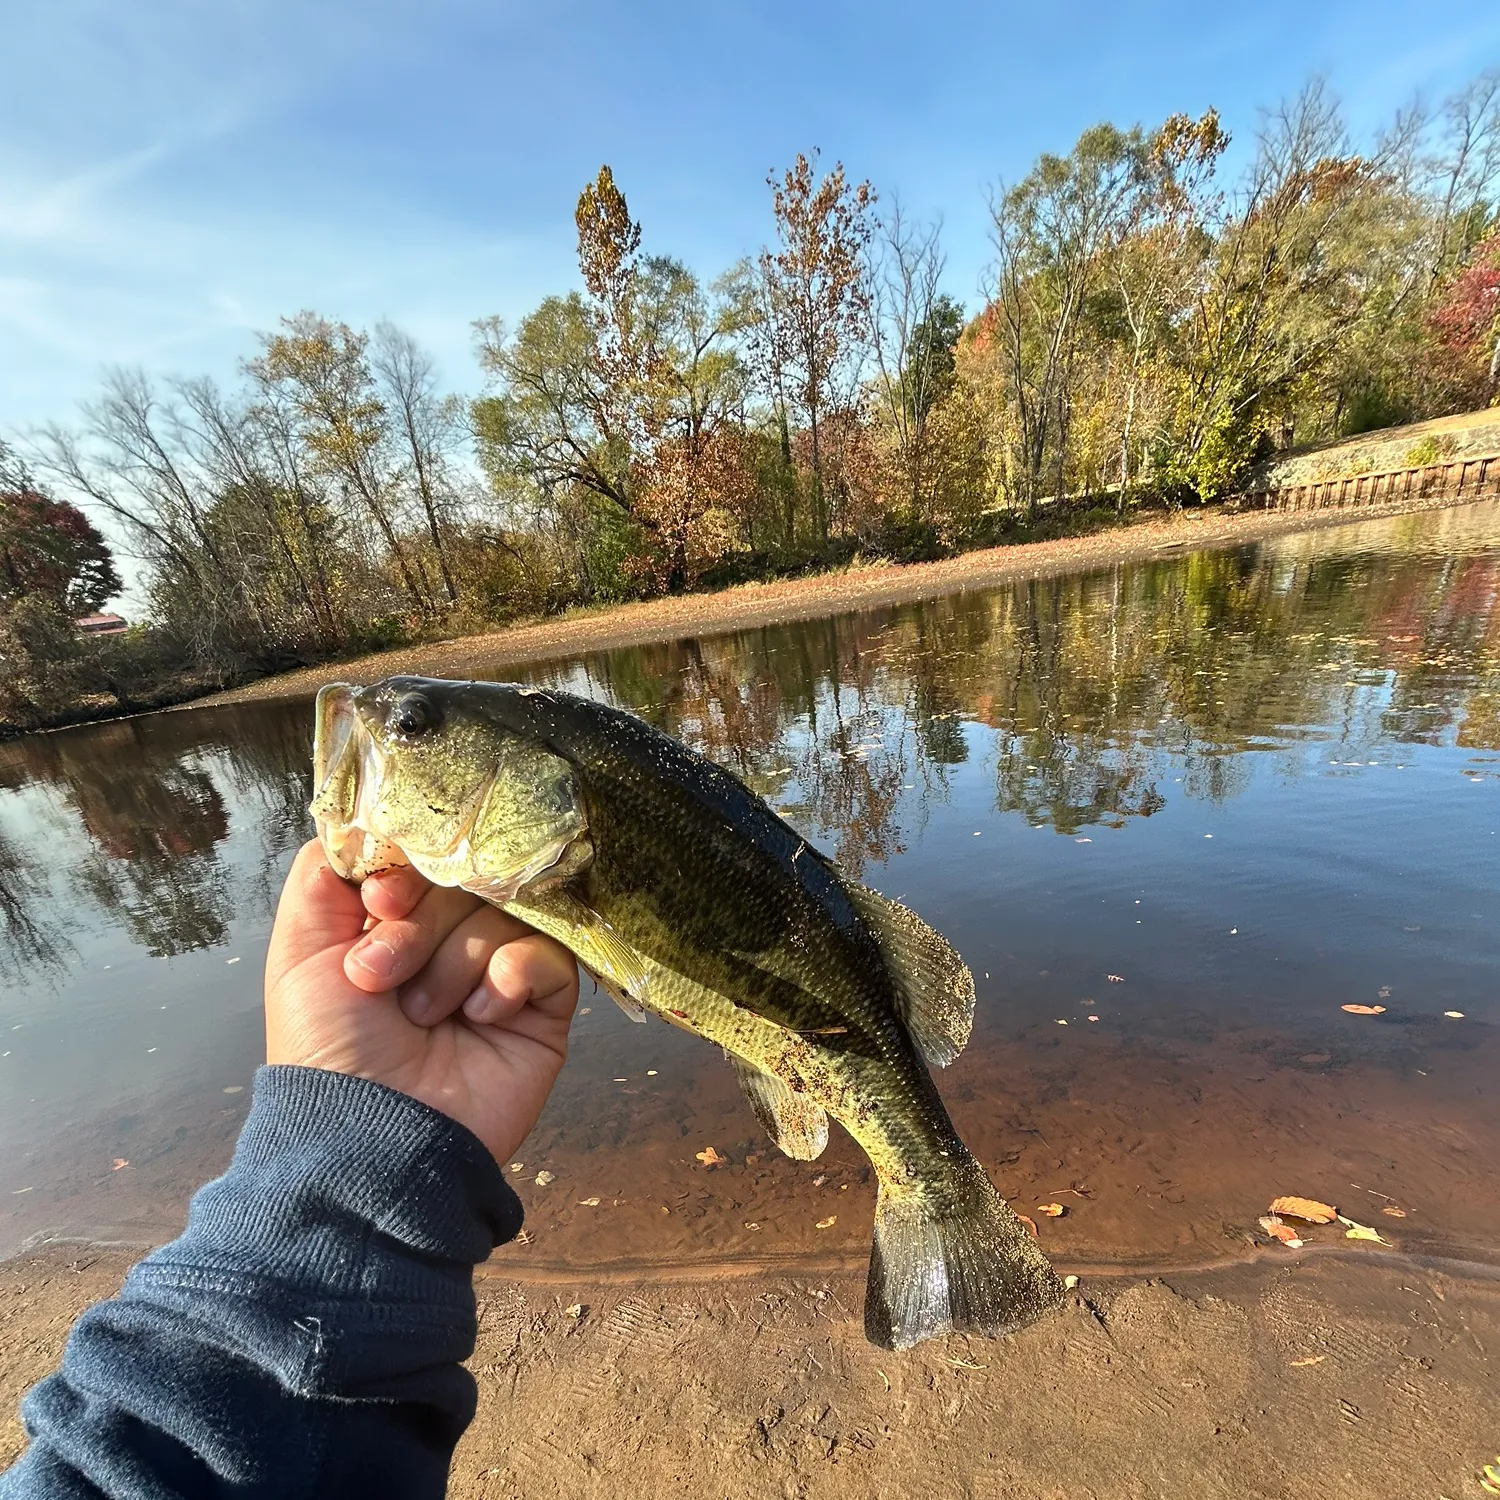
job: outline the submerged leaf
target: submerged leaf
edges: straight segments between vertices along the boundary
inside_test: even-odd
[[[1377,1230],[1372,1227],[1361,1224],[1340,1215],[1338,1221],[1347,1226],[1345,1233],[1346,1238],[1376,1242],[1386,1246],[1391,1245]]]
[[[1273,1215],[1261,1217],[1258,1221],[1261,1227],[1268,1235],[1284,1244],[1289,1248],[1300,1248],[1303,1242],[1294,1228]]]

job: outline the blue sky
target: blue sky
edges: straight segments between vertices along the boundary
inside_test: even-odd
[[[985,192],[1104,117],[1125,124],[1215,105],[1241,144],[1253,136],[1257,109],[1324,72],[1359,132],[1420,91],[1437,97],[1500,58],[1500,8],[1490,0],[1322,0],[1235,5],[785,3],[607,4],[592,1],[318,0],[8,0],[3,15],[5,82],[0,91],[0,432],[71,415],[109,363],[230,378],[259,330],[304,306],[362,325],[389,316],[433,349],[450,389],[477,388],[468,324],[482,314],[517,317],[548,292],[573,284],[571,205],[601,161],[610,162],[652,249],[676,254],[710,275],[761,244],[769,230],[765,173],[813,144],[920,215],[944,215],[951,291],[972,305],[985,255]]]

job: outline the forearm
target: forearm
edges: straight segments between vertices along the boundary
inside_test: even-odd
[[[453,1447],[474,1413],[475,1384],[461,1366],[474,1342],[473,1265],[520,1229],[521,1209],[486,1150],[466,1129],[405,1096],[360,1079],[308,1068],[263,1068],[231,1169],[195,1197],[184,1235],[134,1267],[118,1297],[87,1311],[70,1336],[61,1370],[34,1389],[23,1407],[32,1447],[0,1481],[0,1500],[106,1495],[115,1500],[214,1495],[298,1497],[336,1494],[441,1496]]]

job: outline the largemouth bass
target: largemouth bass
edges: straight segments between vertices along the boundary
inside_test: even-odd
[[[840,1122],[868,1155],[879,1181],[864,1324],[872,1343],[898,1349],[953,1328],[992,1335],[1019,1327],[1061,1300],[1062,1283],[958,1136],[927,1070],[956,1058],[969,1037],[974,1003],[973,977],[947,942],[909,910],[844,876],[734,776],[631,714],[565,693],[513,685],[398,677],[361,689],[331,684],[318,694],[313,814],[333,868],[352,880],[407,861],[436,884],[464,887],[560,941],[635,1020],[653,1013],[724,1048],[758,1118],[781,1150],[797,1160],[814,1160],[827,1144],[830,1116]]]

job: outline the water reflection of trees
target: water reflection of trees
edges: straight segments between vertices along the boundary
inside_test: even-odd
[[[1337,742],[1353,758],[1383,742],[1500,748],[1500,568],[1490,555],[1321,554],[1284,546],[1273,551],[1208,553],[859,614],[601,654],[575,666],[533,674],[626,704],[734,770],[856,871],[897,854],[958,778],[982,777],[998,808],[1063,832],[1153,815],[1174,794],[1218,800],[1235,796],[1249,778],[1250,752],[1280,756],[1292,772],[1306,761],[1306,740]],[[288,851],[307,833],[311,718],[307,704],[268,704],[149,716],[0,745],[0,790],[40,789],[78,836],[74,842],[0,832],[0,940],[12,972],[65,963],[79,905],[95,908],[151,953],[172,954],[218,944],[245,905],[269,913]]]
[[[40,909],[97,912],[127,933],[136,946],[163,957],[223,943],[232,919],[247,902],[268,911],[284,850],[304,835],[309,792],[310,716],[306,706],[275,706],[155,715],[27,739],[6,747],[0,785],[27,786],[52,793],[83,837],[82,845],[29,849],[23,865],[13,838],[0,851],[0,923],[31,946],[23,966],[33,969],[43,956],[37,934],[48,934],[55,948],[68,923],[40,918]],[[225,795],[237,796],[251,806],[255,850],[249,868],[230,869],[224,853],[232,821]]]
[[[1239,794],[1251,773],[1247,752],[1276,754],[1295,772],[1308,739],[1341,743],[1346,754],[1384,742],[1500,747],[1498,566],[1491,555],[1314,555],[1246,550],[1200,554],[813,622],[603,654],[570,676],[613,701],[633,707],[769,792],[787,814],[821,831],[850,868],[884,860],[903,846],[902,822],[945,793],[950,775],[980,753],[972,726],[982,726],[998,807],[1064,832],[1151,815],[1163,807],[1176,777],[1185,796],[1218,801]]]

